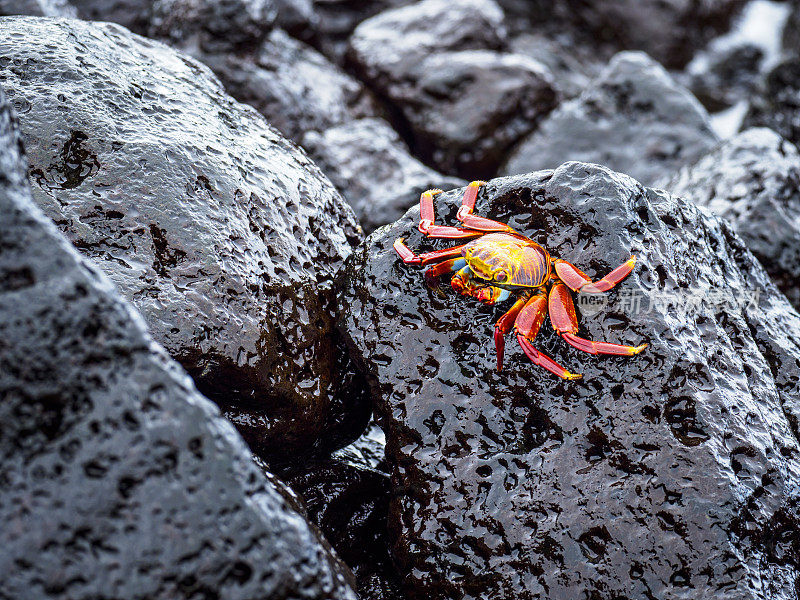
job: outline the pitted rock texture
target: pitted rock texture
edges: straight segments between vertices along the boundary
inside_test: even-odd
[[[767,74],[763,86],[751,101],[749,109],[742,126],[743,128],[756,127],[767,127],[774,130],[782,136],[795,144],[800,144],[800,55],[794,55],[787,58],[777,65]]]
[[[196,45],[199,50],[205,52],[235,52],[255,48],[262,42],[270,31],[277,15],[277,10],[272,0],[156,0],[152,6],[148,36],[168,40],[173,46]]]
[[[467,598],[572,600],[582,598],[794,599],[798,575],[800,459],[797,435],[800,409],[800,318],[729,225],[693,204],[596,165],[569,162],[556,170],[492,180],[479,196],[475,212],[507,223],[597,279],[635,252],[639,260],[632,274],[607,295],[600,312],[578,299],[582,335],[590,339],[650,345],[636,357],[594,357],[572,348],[545,324],[534,346],[585,378],[566,383],[529,362],[512,337],[507,340],[505,368],[498,374],[491,338],[495,321],[509,305],[489,307],[456,295],[443,280],[439,290],[427,288],[422,269],[401,263],[391,246],[401,236],[414,251],[453,247],[453,240],[425,240],[416,228],[420,212],[415,208],[393,226],[378,230],[349,258],[340,293],[349,302],[339,319],[375,391],[377,419],[386,433],[393,492],[389,521],[394,555],[410,598]],[[454,224],[463,189],[437,196],[437,223]]]
[[[459,179],[443,175],[426,166],[411,155],[397,133],[384,120],[373,118],[350,122],[321,132],[311,132],[304,136],[301,143],[315,162],[329,177],[353,208],[367,234],[380,226],[397,220],[418,200],[421,193],[428,189],[458,187],[466,183]]]
[[[502,10],[491,0],[425,0],[412,5],[384,12],[362,23],[351,36],[351,58],[358,73],[400,113],[400,129],[408,129],[412,151],[434,167],[446,173],[468,178],[484,177],[494,173],[511,145],[533,129],[540,118],[554,107],[558,99],[553,77],[542,64],[525,56],[498,52],[507,42]]]
[[[693,53],[704,45],[715,36],[728,31],[733,19],[744,5],[747,0],[705,0],[701,1],[679,0],[604,0],[600,2],[589,0],[565,0],[577,25],[591,32],[597,40],[610,42],[620,49],[643,50],[667,68],[681,68],[691,60]]]
[[[68,0],[0,0],[0,16],[8,16],[21,15],[45,17],[60,17],[73,18],[77,16],[77,11]]]
[[[216,408],[198,393],[187,376],[146,333],[144,322],[95,266],[80,257],[32,201],[26,175],[27,168],[8,105],[0,92],[0,289],[0,488],[0,570],[0,598],[70,598],[167,599],[196,597],[238,599],[266,598],[355,599],[348,571],[252,463],[245,444]]]
[[[30,162],[34,199],[83,254],[94,259],[142,313],[156,339],[191,373],[200,390],[223,407],[254,448],[267,457],[292,457],[346,443],[356,437],[366,423],[367,409],[360,410],[362,395],[333,333],[331,280],[360,234],[353,214],[331,184],[299,149],[271,129],[255,111],[230,99],[203,65],[170,49],[109,24],[13,17],[0,21],[0,82],[23,117],[22,127]]]
[[[672,193],[707,207],[730,223],[796,308],[800,309],[800,154],[795,146],[771,130],[763,128],[755,128],[746,131],[723,143],[692,166],[685,168],[663,186]]]
[[[290,37],[283,31],[275,29],[254,53],[208,53],[186,49],[213,70],[222,82],[227,92],[238,100],[256,108],[270,124],[295,142],[299,142],[308,131],[323,131],[361,117],[373,116],[379,111],[372,97],[361,84],[312,48]]]
[[[601,164],[627,173],[646,184],[651,184],[704,154],[717,143],[718,138],[711,128],[707,112],[691,94],[672,79],[662,66],[640,52],[623,52],[616,55],[597,79],[577,98],[563,103],[542,121],[537,130],[519,144],[500,171],[504,174],[515,174],[556,167],[566,161],[576,160]]]

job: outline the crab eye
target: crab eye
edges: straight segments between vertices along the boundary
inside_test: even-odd
[[[506,280],[507,276],[507,274],[503,271],[498,271],[495,275],[495,281],[500,282],[502,282]]]

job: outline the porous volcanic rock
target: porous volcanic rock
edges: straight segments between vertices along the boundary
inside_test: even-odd
[[[795,144],[800,144],[800,55],[794,55],[785,59],[773,68],[767,75],[760,91],[752,98],[748,112],[744,119],[742,128],[757,127],[767,127],[774,130],[782,136]]]
[[[379,229],[349,258],[340,290],[348,305],[340,320],[376,394],[376,418],[386,433],[393,488],[389,520],[394,555],[410,598],[461,599],[688,598],[787,599],[795,597],[800,565],[800,445],[800,318],[731,227],[702,208],[599,166],[572,162],[556,169],[494,180],[480,193],[475,213],[507,222],[596,279],[635,253],[639,260],[632,274],[608,295],[601,311],[588,310],[597,304],[578,302],[583,337],[650,346],[636,357],[594,357],[568,346],[546,323],[535,347],[585,378],[567,383],[531,364],[510,336],[503,371],[497,373],[491,336],[496,319],[509,306],[487,307],[456,295],[444,282],[439,290],[427,288],[421,269],[401,263],[391,246],[399,236],[419,252],[453,246],[453,240],[425,241],[416,228],[420,213],[416,207],[393,226]],[[454,224],[462,190],[437,195],[437,223]]]
[[[21,15],[45,17],[62,17],[73,18],[77,16],[77,12],[74,6],[71,5],[68,0],[0,0],[0,16],[8,16]]]
[[[407,129],[413,153],[443,172],[468,178],[485,177],[495,172],[510,146],[534,128],[539,119],[554,107],[558,99],[552,76],[542,64],[525,56],[498,52],[507,42],[502,10],[491,0],[425,0],[415,4],[384,12],[360,24],[351,37],[351,58],[358,73],[400,113],[401,129]]]
[[[674,81],[662,66],[641,52],[621,52],[615,56],[597,79],[577,98],[563,103],[542,121],[538,129],[516,147],[500,171],[505,174],[515,174],[556,167],[569,159],[601,164],[627,173],[648,185],[706,154],[719,140],[711,128],[707,112],[689,92]]]
[[[681,68],[690,61],[695,51],[703,46],[715,36],[728,31],[733,19],[745,4],[747,0],[704,0],[700,2],[684,0],[604,0],[600,2],[589,0],[564,0],[571,10],[575,23],[592,33],[598,42],[608,42],[620,49],[643,50],[667,68]]]
[[[426,166],[411,155],[397,133],[383,119],[371,118],[351,122],[320,132],[311,132],[304,136],[301,143],[318,166],[325,172],[354,209],[365,231],[369,233],[381,225],[396,221],[416,202],[423,191],[433,188],[451,188],[465,185],[463,180],[443,175]]]
[[[796,308],[800,309],[800,154],[795,146],[771,130],[764,128],[753,128],[725,141],[695,164],[683,169],[663,186],[669,191],[708,208],[728,221],[747,244],[748,249],[759,259],[780,289],[784,292]]]
[[[187,376],[148,335],[143,321],[99,269],[78,254],[33,203],[26,175],[27,167],[9,106],[0,91],[0,394],[0,545],[0,598],[68,598],[168,599],[197,597],[236,599],[269,598],[354,599],[348,571],[256,468],[241,438],[213,405],[198,393]]]
[[[131,34],[117,25],[12,17],[0,21],[0,82],[23,117],[22,126],[31,167],[34,200],[80,250],[95,261],[144,315],[154,337],[190,372],[201,391],[220,404],[254,448],[266,457],[292,457],[347,443],[362,431],[367,415],[362,394],[339,348],[330,312],[332,279],[360,235],[354,215],[335,189],[301,150],[271,129],[255,111],[230,99],[203,65],[160,44]]]
[[[238,100],[256,108],[270,124],[295,142],[299,142],[308,131],[322,131],[348,122],[356,118],[372,116],[378,112],[375,102],[363,85],[309,46],[290,37],[283,30],[275,29],[253,53],[209,53],[186,49],[212,69],[222,82],[227,92]]]

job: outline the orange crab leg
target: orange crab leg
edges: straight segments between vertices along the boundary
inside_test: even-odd
[[[636,261],[635,256],[631,256],[630,259],[615,269],[598,281],[594,282],[583,272],[569,262],[559,259],[553,261],[556,273],[561,281],[574,291],[578,291],[588,293],[598,293],[608,291],[628,276],[634,267]]]
[[[525,354],[531,361],[563,379],[570,380],[579,379],[583,375],[571,373],[548,356],[538,351],[532,344],[541,327],[547,312],[547,297],[543,294],[537,294],[528,299],[525,305],[516,317],[514,327],[517,339]]]
[[[399,238],[393,243],[393,248],[405,263],[412,264],[425,265],[461,256],[463,245],[453,247],[421,254],[417,255],[405,245],[403,238]]]
[[[494,339],[496,350],[498,371],[502,371],[505,343],[505,337],[510,331],[513,326],[518,314],[529,300],[530,296],[526,294],[519,297],[512,307],[498,319],[495,325]]]
[[[467,187],[462,201],[462,205],[459,209],[456,218],[468,228],[484,232],[490,232],[499,231],[516,233],[513,229],[506,224],[490,219],[472,214],[480,187],[487,183],[482,181],[473,181]]]
[[[443,191],[439,189],[432,189],[422,193],[420,199],[420,222],[418,226],[419,231],[429,237],[454,239],[479,236],[481,232],[471,230],[457,227],[435,225],[435,213],[433,201],[434,197]]]
[[[572,346],[587,353],[628,356],[637,354],[645,348],[647,344],[634,347],[601,341],[591,341],[577,336],[578,324],[573,301],[569,289],[562,283],[558,283],[551,288],[548,300],[549,315],[553,326],[557,333],[567,341]]]

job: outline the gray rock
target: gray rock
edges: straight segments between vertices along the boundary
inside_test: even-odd
[[[715,145],[718,140],[710,125],[706,111],[688,91],[676,83],[660,65],[641,52],[622,52],[615,56],[605,70],[578,98],[563,103],[544,120],[538,128],[514,150],[501,172],[505,174],[515,174],[556,167],[564,161],[577,160],[601,164],[627,173],[645,184],[651,184],[660,178],[697,159]]]
[[[384,120],[372,118],[359,120],[331,128],[323,132],[312,132],[304,136],[301,143],[313,159],[328,176],[354,209],[364,229],[368,233],[380,226],[397,220],[413,205],[418,202],[420,194],[427,189],[458,187],[465,184],[462,180],[440,174],[426,166],[410,155],[407,148],[393,129]]]
[[[631,178],[595,165],[568,163],[558,169],[493,180],[479,195],[475,213],[504,221],[597,279],[635,252],[639,260],[631,275],[608,294],[599,313],[577,295],[583,337],[649,346],[635,357],[594,357],[571,347],[546,324],[534,345],[584,379],[566,383],[531,363],[509,335],[503,371],[498,373],[492,339],[493,324],[510,304],[490,308],[446,289],[428,289],[421,269],[401,263],[391,247],[399,236],[416,252],[455,246],[454,240],[425,240],[417,230],[419,211],[415,208],[393,226],[378,229],[349,259],[339,293],[348,301],[339,318],[376,394],[376,415],[387,437],[386,456],[393,475],[388,529],[394,534],[393,556],[408,589],[427,599],[560,600],[614,598],[784,600],[795,599],[800,565],[800,318],[729,225],[692,203],[640,185]],[[454,224],[463,189],[436,196],[437,223]]]
[[[322,130],[341,125],[359,117],[374,115],[379,111],[372,97],[361,84],[312,48],[290,37],[283,31],[275,29],[254,53],[207,53],[189,50],[198,59],[210,67],[221,80],[227,91],[238,100],[252,106],[265,116],[269,123],[292,140],[300,142],[306,132]]]
[[[8,104],[0,91],[0,281],[0,493],[0,570],[0,597],[33,599],[58,598],[174,599],[180,597],[354,599],[347,570],[253,464],[244,443],[215,407],[198,393],[187,376],[146,333],[144,322],[93,264],[81,258],[31,200],[20,142]]]
[[[156,0],[153,4],[148,36],[169,41],[173,46],[197,46],[202,52],[235,52],[255,48],[264,40],[272,28],[277,12],[273,0]]]
[[[788,54],[800,54],[800,4],[793,2],[789,4],[790,6],[790,11],[786,22],[784,26],[782,42],[783,50]]]
[[[667,68],[681,68],[689,62],[697,49],[701,48],[716,35],[727,32],[733,19],[748,0],[704,0],[700,2],[688,0],[605,0],[596,2],[584,0],[564,0],[572,9],[574,22],[593,34],[597,40],[610,42],[620,49],[643,50]]]
[[[552,76],[540,63],[523,56],[496,52],[507,43],[502,11],[492,0],[425,0],[419,3],[385,12],[362,23],[351,37],[351,55],[357,71],[401,113],[410,130],[412,152],[439,170],[467,178],[481,178],[494,172],[511,145],[534,128],[539,119],[556,105],[557,97]]]
[[[107,21],[119,24],[136,33],[145,34],[149,26],[154,0],[70,0],[71,4],[75,6],[80,18],[93,21]]]
[[[750,106],[743,122],[742,128],[759,127],[769,127],[794,144],[800,144],[800,55],[790,55],[770,70],[757,94],[751,99]]]
[[[355,217],[335,189],[305,154],[269,127],[255,111],[230,99],[203,65],[160,44],[131,34],[116,25],[12,17],[0,21],[0,82],[23,117],[22,128],[28,150],[35,201],[81,251],[95,260],[145,318],[155,338],[190,372],[201,391],[221,405],[255,450],[272,459],[291,458],[345,444],[361,433],[367,417],[365,397],[333,332],[331,281],[359,235]]]
[[[693,165],[684,168],[663,186],[669,191],[708,208],[728,221],[763,265],[781,290],[785,293],[796,308],[800,309],[800,154],[796,147],[769,129],[758,128],[748,130],[721,144]]]
[[[691,63],[687,66],[685,80],[687,86],[709,111],[716,112],[748,99],[754,93],[760,80],[760,71],[764,56],[763,50],[755,44],[747,42],[736,42],[730,43],[724,41],[718,44],[713,43],[706,49],[698,53]]]
[[[0,16],[9,16],[20,15],[46,17],[60,17],[73,18],[77,16],[77,12],[74,6],[71,5],[68,0],[0,0]]]

